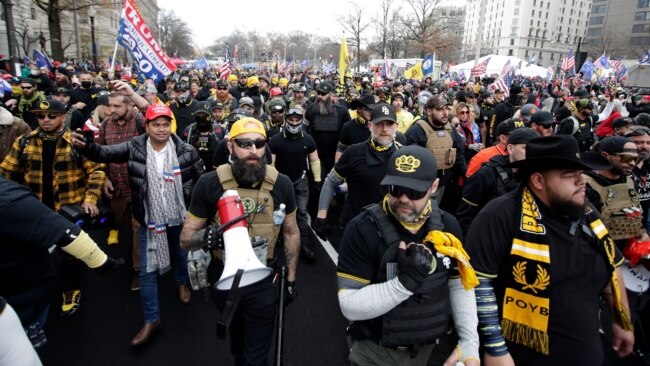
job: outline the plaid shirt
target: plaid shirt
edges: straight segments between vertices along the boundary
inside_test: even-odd
[[[101,145],[113,145],[128,141],[139,134],[137,130],[137,123],[143,123],[142,113],[128,113],[125,125],[120,125],[110,117],[106,118],[102,123],[100,129],[97,143]],[[122,163],[109,163],[107,173],[108,177],[112,183],[114,188],[113,195],[116,197],[130,197],[131,193],[128,176],[128,162]]]
[[[101,195],[101,190],[105,177],[104,164],[93,162],[81,156],[71,143],[71,131],[67,129],[57,141],[53,171],[53,183],[55,210],[59,212],[62,205],[71,204],[92,203],[96,204]],[[42,172],[42,161],[43,141],[40,136],[40,129],[36,129],[27,135],[28,141],[23,150],[21,144],[22,137],[17,138],[8,154],[0,165],[0,175],[26,186],[32,190],[41,201],[43,196]]]

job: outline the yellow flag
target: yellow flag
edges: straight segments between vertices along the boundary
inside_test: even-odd
[[[422,65],[422,60],[417,63],[412,67],[406,70],[405,69],[404,75],[405,79],[409,79],[420,80],[423,78]]]
[[[342,38],[340,54],[339,63],[338,67],[340,76],[340,83],[341,85],[345,85],[345,81],[344,79],[346,74],[348,63],[348,53],[347,42],[345,38]]]

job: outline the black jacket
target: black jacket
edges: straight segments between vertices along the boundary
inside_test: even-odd
[[[135,218],[139,223],[144,224],[144,199],[147,195],[147,187],[146,162],[147,158],[146,143],[149,135],[144,134],[135,137],[130,141],[114,145],[106,145],[90,144],[80,152],[93,161],[111,163],[128,162],[128,170],[132,201],[132,212]],[[171,137],[176,147],[176,152],[181,171],[183,186],[183,193],[186,205],[188,207],[194,185],[205,169],[204,164],[195,148],[184,142],[173,133]]]

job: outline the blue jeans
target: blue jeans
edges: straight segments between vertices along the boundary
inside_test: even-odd
[[[145,323],[152,323],[159,320],[159,308],[157,278],[158,278],[158,271],[148,272],[146,267],[147,259],[147,227],[144,225],[140,227],[140,256],[141,260],[140,279],[140,294],[143,310]],[[183,226],[167,226],[167,235],[170,252],[170,257],[175,269],[175,280],[178,285],[184,285],[188,283],[187,260],[187,251],[180,247],[180,233]]]

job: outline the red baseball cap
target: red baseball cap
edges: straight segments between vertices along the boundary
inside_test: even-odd
[[[155,104],[147,107],[145,116],[147,121],[150,121],[159,117],[166,117],[171,120],[173,117],[171,109],[165,105]]]

